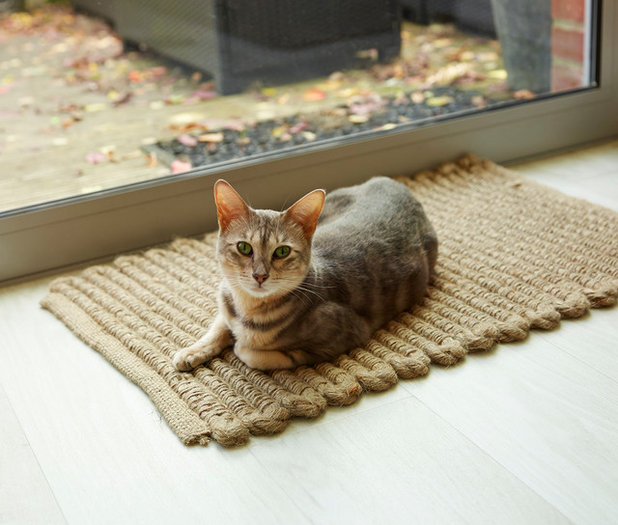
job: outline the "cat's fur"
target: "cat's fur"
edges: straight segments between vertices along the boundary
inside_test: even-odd
[[[386,177],[376,177],[363,184],[334,191],[326,197],[324,190],[314,190],[283,212],[250,209],[226,181],[217,181],[215,189],[219,226],[217,254],[223,276],[219,297],[219,313],[207,333],[192,346],[178,351],[173,361],[179,370],[187,371],[217,355],[226,347],[233,345],[235,354],[249,366],[263,370],[292,367],[326,360],[367,342],[374,331],[423,297],[437,257],[437,237],[421,206],[404,185]],[[275,250],[281,246],[290,246],[290,254],[282,258],[275,257]],[[238,243],[248,243],[254,251],[249,255],[242,255]]]

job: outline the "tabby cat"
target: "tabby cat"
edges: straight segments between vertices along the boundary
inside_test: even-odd
[[[423,297],[437,257],[437,237],[420,204],[403,184],[385,177],[375,177],[361,185],[335,190],[326,197],[323,190],[313,190],[283,212],[251,209],[227,182],[219,179],[214,188],[219,227],[217,255],[222,275],[219,297],[219,312],[205,335],[194,344],[177,352],[173,362],[180,371],[188,371],[217,355],[225,348],[232,346],[238,358],[251,367],[263,370],[286,368],[323,361],[366,343],[374,331]]]

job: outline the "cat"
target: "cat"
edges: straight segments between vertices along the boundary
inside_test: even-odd
[[[177,352],[173,360],[178,371],[189,371],[231,346],[240,360],[250,367],[263,370],[286,369],[327,360],[366,343],[377,329],[422,299],[435,266],[438,244],[436,234],[420,204],[403,184],[386,177],[375,177],[362,184],[336,190],[326,196],[325,190],[313,190],[283,212],[251,209],[228,182],[219,179],[214,187],[219,229],[217,256],[223,277],[219,292],[219,312],[205,335],[194,344]]]

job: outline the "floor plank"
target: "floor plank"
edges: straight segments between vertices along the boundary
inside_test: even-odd
[[[416,399],[408,398],[331,423],[307,428],[302,432],[290,433],[252,447],[252,452],[272,478],[277,480],[290,498],[307,510],[315,523],[337,522],[346,523],[495,523],[499,516],[502,523],[568,523],[567,519],[509,472]]]
[[[564,351],[604,375],[618,382],[618,314],[615,307],[607,309],[593,311],[584,318],[563,323],[558,331],[549,333],[538,333],[543,339],[548,343]]]
[[[51,525],[67,523],[56,501],[52,492],[4,391],[0,385],[0,425],[2,429],[0,443],[0,524],[20,524],[24,525],[47,524]]]
[[[574,523],[609,523],[614,519],[618,497],[618,423],[615,410],[618,403],[618,383],[548,342],[551,338],[543,339],[534,334],[527,341],[516,345],[503,345],[490,355],[469,356],[464,364],[450,369],[435,369],[428,381],[408,383],[401,385],[555,507]]]

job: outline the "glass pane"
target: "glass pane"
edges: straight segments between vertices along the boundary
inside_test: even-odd
[[[122,187],[130,183],[165,179],[198,168],[216,167],[229,162],[286,154],[327,142],[334,144],[373,134],[395,133],[441,120],[495,109],[573,90],[594,87],[596,4],[593,0],[331,0],[267,0],[260,2],[237,0],[78,0],[66,2],[0,0],[0,213],[39,204]]]

